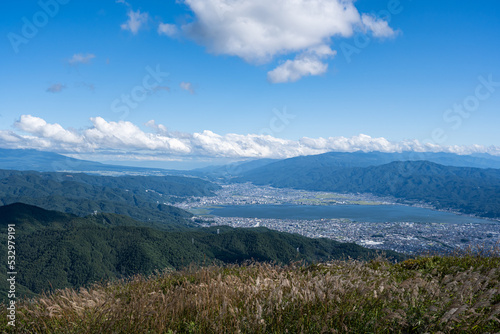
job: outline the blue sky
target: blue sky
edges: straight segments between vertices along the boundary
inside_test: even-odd
[[[99,161],[130,161],[147,164],[157,160],[167,167],[178,161],[208,161],[270,157],[279,158],[330,151],[376,150],[389,151],[413,150],[500,154],[499,130],[500,118],[500,3],[494,0],[462,1],[361,0],[340,2],[336,0],[265,1],[261,0],[111,1],[44,0],[3,2],[1,6],[1,68],[0,147],[41,149]]]

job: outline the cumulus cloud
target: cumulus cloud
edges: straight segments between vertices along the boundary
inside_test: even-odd
[[[127,21],[120,26],[122,30],[127,30],[131,32],[135,35],[143,25],[147,23],[149,17],[148,13],[141,13],[140,10],[135,11],[131,10],[129,10],[127,14],[129,18]]]
[[[13,148],[19,144],[23,143],[23,138],[19,135],[15,133],[12,131],[4,130],[0,130],[0,143],[7,146],[7,148]],[[25,147],[20,147],[23,148]]]
[[[178,29],[176,25],[172,24],[164,23],[160,23],[157,30],[158,34],[163,35],[165,35],[171,37],[175,36],[178,32]]]
[[[179,86],[180,86],[180,88],[187,91],[191,94],[193,94],[195,93],[194,88],[192,84],[193,83],[187,82],[181,82]]]
[[[84,54],[78,53],[80,54],[74,54],[68,61],[69,65],[85,64],[89,63],[95,56],[94,54]]]
[[[37,136],[46,139],[51,139],[57,141],[57,142],[75,144],[82,143],[83,137],[71,131],[64,129],[61,125],[57,124],[49,124],[44,120],[40,118],[29,115],[22,115],[18,121],[14,123],[14,126],[20,130]]]
[[[304,76],[324,74],[327,71],[328,65],[324,63],[317,59],[312,58],[300,58],[293,60],[288,60],[284,63],[268,73],[268,80],[272,83],[276,83],[293,82],[299,79]]]
[[[395,33],[393,29],[389,27],[388,23],[385,21],[378,19],[373,16],[365,14],[363,14],[362,17],[362,22],[367,29],[371,31],[375,37],[391,37],[395,35]]]
[[[326,44],[310,50],[298,56],[293,60],[287,60],[287,61],[268,73],[268,80],[272,83],[276,83],[293,82],[299,80],[302,76],[319,75],[325,73],[328,68],[328,64],[324,63],[321,59],[335,56],[336,51],[331,50]]]
[[[324,73],[328,66],[317,57],[306,56],[311,49],[319,47],[324,48],[329,46],[333,37],[350,37],[357,31],[372,33],[376,37],[388,37],[396,34],[387,22],[366,14],[360,14],[354,5],[354,0],[276,0],[272,1],[264,0],[184,0],[196,16],[194,21],[183,25],[180,28],[183,33],[205,47],[211,53],[237,56],[248,62],[260,64],[271,61],[274,57],[292,54],[299,54],[294,60],[289,59],[268,74],[270,82],[286,82],[295,81],[305,75],[316,75]],[[169,31],[174,29],[168,25]]]
[[[347,37],[351,36],[356,25],[360,23],[360,16],[352,1],[333,0],[319,0],[315,1],[299,0],[294,1],[282,0],[269,1],[265,0],[241,0],[237,1],[217,0],[185,0],[196,15],[196,21],[182,26],[183,30],[196,40],[203,44],[212,52],[219,54],[228,54],[240,57],[250,62],[262,62],[269,61],[274,55],[302,51],[315,46],[323,44],[330,38],[337,35]]]
[[[62,90],[66,88],[66,85],[60,83],[56,83],[54,84],[53,84],[46,89],[46,92],[54,93],[58,93],[62,91]]]
[[[417,140],[394,142],[381,137],[375,138],[362,134],[353,137],[303,138],[296,140],[281,139],[269,135],[251,134],[232,134],[220,135],[208,130],[192,134],[169,131],[165,125],[159,124],[152,120],[144,124],[155,132],[146,132],[133,123],[125,121],[114,122],[98,117],[90,119],[92,125],[88,128],[79,131],[65,129],[58,123],[51,124],[38,117],[24,114],[14,125],[16,131],[0,130],[0,146],[8,148],[32,148],[66,153],[120,155],[124,154],[135,159],[148,159],[153,156],[158,159],[213,157],[224,158],[286,158],[304,155],[319,154],[332,151],[352,152],[359,150],[363,151],[400,152],[406,151],[425,152],[447,152],[459,154],[486,153],[500,156],[500,147],[496,146],[485,147],[480,145],[462,146],[445,146],[429,143],[422,143]]]
[[[143,149],[148,150],[155,150],[179,154],[190,153],[190,147],[178,139],[163,135],[148,133],[144,132],[138,127],[132,123],[123,121],[117,122],[108,122],[100,117],[90,119],[94,127],[83,131],[84,138],[95,147],[108,147],[112,149],[139,150]]]
[[[145,123],[146,126],[155,130],[159,133],[167,133],[167,128],[162,124],[157,124],[154,119],[149,121]]]

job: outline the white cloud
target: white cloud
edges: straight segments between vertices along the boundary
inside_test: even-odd
[[[250,62],[267,62],[275,55],[293,52],[299,52],[324,43],[334,36],[340,36],[347,37],[351,36],[356,25],[360,23],[360,16],[352,1],[333,0],[318,0],[314,1],[302,0],[291,1],[287,0],[241,0],[237,1],[219,0],[185,0],[196,15],[196,21],[182,26],[183,30],[196,40],[207,47],[211,52],[238,56]]]
[[[68,61],[69,64],[71,65],[82,64],[86,64],[90,62],[96,56],[93,54],[84,54],[86,55],[79,53],[81,54],[74,54]]]
[[[172,24],[164,23],[160,23],[157,30],[158,34],[163,35],[165,35],[171,37],[175,36],[178,32],[178,29],[176,25]]]
[[[141,13],[138,9],[137,11],[129,10],[127,14],[129,18],[126,22],[121,25],[121,29],[131,31],[134,35],[138,33],[139,29],[145,24],[146,24],[149,18],[149,17],[148,13]]]
[[[302,53],[307,56],[316,56],[320,58],[331,57],[335,56],[338,52],[333,50],[327,45],[319,45],[317,46],[309,48],[306,52]]]
[[[337,53],[325,45],[321,45],[298,56],[293,60],[287,60],[287,61],[268,73],[268,80],[272,83],[276,83],[293,82],[299,80],[302,76],[319,75],[325,73],[329,65],[320,60],[328,56],[333,56]]]
[[[167,133],[167,128],[162,124],[156,124],[155,120],[151,120],[145,123],[146,126],[151,128],[155,130],[159,133]]]
[[[65,143],[77,144],[82,142],[83,138],[79,135],[63,128],[60,124],[49,124],[44,120],[40,118],[29,115],[22,115],[19,121],[15,122],[14,126],[22,131],[30,133],[46,139],[52,139],[58,142]]]
[[[271,83],[275,83],[294,82],[304,76],[324,74],[327,71],[328,65],[324,63],[317,59],[303,58],[292,60],[288,60],[284,63],[268,73],[268,79]]]
[[[130,122],[121,121],[117,122],[108,122],[100,117],[90,119],[93,124],[93,128],[87,129],[83,133],[87,141],[96,147],[107,147],[111,149],[142,150],[156,150],[170,153],[183,154],[190,152],[190,148],[178,139],[163,135],[146,133],[141,130],[137,126]]]
[[[376,37],[386,37],[394,35],[394,31],[389,26],[387,22],[365,14],[360,14],[354,5],[354,0],[248,0],[185,0],[195,15],[195,20],[181,26],[182,32],[207,48],[209,52],[237,56],[248,62],[262,64],[270,61],[276,56],[299,54],[294,60],[290,59],[270,73],[268,77],[271,82],[285,82],[294,81],[305,75],[316,75],[324,73],[328,66],[316,58],[306,58],[301,55],[319,46],[329,48],[331,37],[350,37],[357,31],[371,32]]]
[[[348,138],[348,137],[311,138],[305,137],[298,140],[290,140],[278,138],[268,135],[249,134],[245,135],[237,134],[220,135],[208,130],[198,133],[180,133],[168,131],[167,127],[152,120],[146,123],[148,127],[154,129],[155,133],[145,132],[133,123],[124,121],[115,122],[107,121],[100,117],[91,118],[92,127],[80,131],[64,129],[60,124],[50,124],[41,118],[24,114],[14,125],[19,131],[0,130],[0,147],[15,148],[31,148],[65,153],[123,155],[137,159],[147,159],[152,156],[162,159],[210,157],[227,158],[286,158],[303,155],[319,154],[332,151],[352,152],[357,150],[366,151],[397,152],[407,151],[424,152],[448,152],[460,154],[487,153],[500,156],[500,146],[485,147],[480,145],[462,146],[445,146],[429,143],[421,143],[417,140],[394,142],[381,137],[375,138],[362,134]]]
[[[54,93],[58,93],[62,91],[62,90],[66,88],[66,85],[60,83],[56,83],[54,84],[53,84],[46,89],[47,92]]]
[[[373,35],[376,37],[391,37],[395,35],[395,33],[393,29],[389,27],[388,23],[385,21],[376,18],[370,15],[364,14],[362,16],[362,22],[368,30],[372,31]]]
[[[0,130],[0,143],[7,146],[8,149],[12,146],[10,145],[15,145],[19,144],[23,142],[23,138],[15,133],[11,131],[7,130]]]
[[[179,86],[180,86],[180,88],[187,91],[191,94],[193,94],[195,93],[194,88],[192,84],[193,83],[187,82],[181,82]]]

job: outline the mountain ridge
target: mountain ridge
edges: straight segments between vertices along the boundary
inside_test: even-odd
[[[328,166],[322,167],[312,167],[304,171],[298,171],[291,168],[285,171],[286,165],[275,170],[271,164],[269,170],[258,173],[254,170],[234,179],[235,182],[251,182],[257,185],[268,185],[279,188],[291,188],[315,191],[325,191],[345,193],[369,193],[382,196],[392,196],[402,201],[421,201],[430,204],[439,209],[449,209],[468,214],[473,214],[490,218],[500,218],[500,169],[485,169],[479,168],[446,166],[428,161],[394,161],[387,164],[364,167],[352,167],[340,168]],[[292,170],[294,175],[289,175]]]
[[[108,212],[128,215],[139,220],[157,222],[163,224],[169,224],[174,228],[180,228],[194,225],[185,218],[190,218],[192,214],[167,204],[189,196],[210,196],[220,187],[212,183],[196,178],[190,178],[178,176],[121,176],[117,177],[93,175],[78,173],[37,172],[29,171],[0,170],[0,204],[8,204],[19,202],[40,206],[46,209],[56,210],[81,216],[85,216],[95,211],[102,212]]]

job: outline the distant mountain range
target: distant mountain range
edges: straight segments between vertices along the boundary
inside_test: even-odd
[[[331,152],[318,155],[302,156],[286,159],[256,159],[237,162],[225,165],[210,166],[186,171],[111,165],[90,161],[71,158],[60,154],[29,149],[0,149],[0,169],[27,170],[46,172],[68,171],[131,174],[162,175],[187,175],[209,177],[213,179],[234,177],[252,171],[259,174],[259,168],[272,164],[276,168],[283,166],[304,170],[327,165],[331,167],[364,167],[384,164],[395,161],[412,161],[425,160],[448,166],[486,168],[500,168],[500,157],[487,154],[463,155],[448,153],[428,153],[410,152],[394,153],[372,152]]]
[[[149,275],[155,270],[170,268],[178,269],[190,264],[233,263],[240,263],[247,260],[270,261],[285,263],[296,260],[315,261],[346,258],[367,259],[376,257],[378,252],[352,244],[345,244],[326,239],[312,239],[297,235],[273,231],[264,228],[246,229],[236,229],[228,227],[202,228],[179,231],[164,231],[122,215],[102,213],[81,217],[55,211],[48,211],[37,207],[19,203],[0,206],[0,228],[7,230],[7,224],[15,224],[16,234],[16,247],[17,293],[28,296],[51,289],[84,286],[93,282],[118,278],[140,273]],[[6,298],[7,284],[5,271],[0,271],[0,299]],[[1,238],[0,262],[7,263],[6,257],[7,251],[6,238]],[[396,259],[403,259],[402,255],[392,252],[386,254]]]
[[[319,155],[303,156],[276,161],[266,160],[264,165],[253,168],[240,169],[235,175],[243,175],[247,176],[268,174],[270,179],[275,177],[286,178],[296,175],[300,177],[321,168],[328,168],[332,170],[337,170],[342,168],[363,167],[376,166],[398,161],[428,161],[447,166],[482,168],[493,168],[500,169],[500,157],[485,154],[475,155],[460,155],[448,153],[424,153],[412,152],[394,153],[372,152],[356,152],[331,152]]]
[[[257,160],[252,160],[232,163],[224,165],[210,166],[207,167],[194,169],[189,172],[193,175],[197,175],[202,177],[206,177],[213,180],[224,180],[232,177],[237,176],[250,171],[282,160],[276,159],[255,159]]]
[[[360,156],[364,159],[349,155],[352,159],[339,159],[339,155],[322,155],[317,156],[294,158],[273,163],[248,171],[233,179],[234,182],[251,182],[257,185],[268,185],[280,188],[292,188],[316,191],[326,191],[346,193],[368,193],[384,196],[393,196],[401,201],[424,202],[440,209],[451,209],[464,213],[493,218],[500,218],[500,169],[446,166],[428,161],[395,161],[384,164],[376,164],[375,161],[380,161],[376,155]]]
[[[160,168],[147,168],[126,166],[105,164],[97,162],[72,158],[56,153],[40,151],[32,149],[4,149],[0,148],[0,169],[47,172],[57,172],[64,171],[93,173],[115,175],[131,174],[150,175],[182,175],[187,174],[182,171],[162,169]]]

